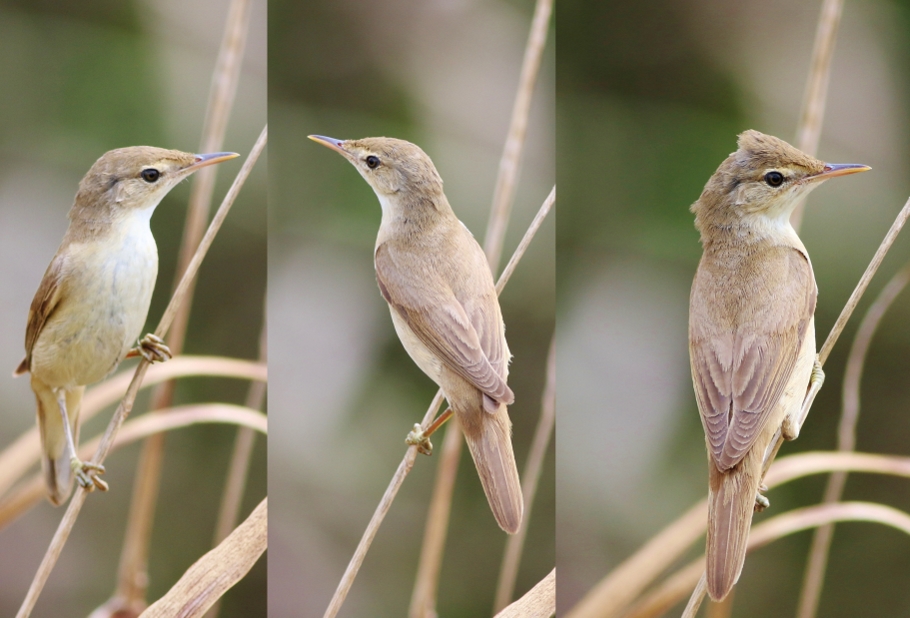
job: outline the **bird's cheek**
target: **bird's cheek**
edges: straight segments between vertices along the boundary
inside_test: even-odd
[[[121,203],[130,196],[132,192],[128,188],[129,183],[126,181],[120,181],[111,189],[111,196],[115,202]]]
[[[729,203],[732,204],[735,210],[740,210],[745,205],[751,203],[754,199],[755,189],[747,184],[738,184],[730,193]]]

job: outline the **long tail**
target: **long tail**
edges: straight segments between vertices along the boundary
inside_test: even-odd
[[[709,462],[709,505],[706,556],[706,576],[708,593],[713,600],[719,601],[727,595],[739,578],[744,564],[748,539],[761,473],[761,456],[765,450],[753,448],[739,464],[725,472],[719,472],[713,462]]]
[[[505,404],[501,404],[495,413],[486,412],[481,409],[468,413],[456,412],[465,436],[485,493],[494,516],[500,527],[509,534],[514,534],[519,529],[523,512],[523,501],[520,482],[511,442],[511,425]]]
[[[67,444],[62,418],[55,394],[51,388],[33,376],[30,383],[36,395],[37,405],[37,416],[42,448],[42,464],[49,501],[56,506],[65,502],[71,494],[73,483],[73,475],[70,463],[74,454]],[[66,411],[73,434],[74,443],[78,444],[79,436],[79,417],[84,386],[66,392]]]

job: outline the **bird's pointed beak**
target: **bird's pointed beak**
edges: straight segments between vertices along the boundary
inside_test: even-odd
[[[809,178],[809,180],[816,181],[820,181],[835,177],[862,172],[868,171],[872,168],[868,166],[860,164],[826,164],[823,171]]]
[[[217,152],[219,153],[201,154],[196,154],[194,163],[187,167],[185,171],[195,171],[203,167],[215,164],[241,156],[237,153],[229,152]]]
[[[309,135],[308,138],[331,149],[345,156],[349,156],[349,153],[343,148],[344,141],[328,137],[316,135]]]

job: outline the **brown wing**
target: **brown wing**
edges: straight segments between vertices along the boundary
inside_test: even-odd
[[[57,306],[61,297],[60,277],[62,261],[56,257],[49,266],[34,297],[29,310],[25,341],[26,355],[13,374],[20,375],[30,370],[31,356],[33,348],[47,320]]]
[[[751,272],[743,268],[735,282],[727,278],[723,269],[713,269],[703,261],[693,285],[690,307],[690,360],[696,396],[712,457],[719,469],[724,470],[736,465],[754,443],[789,381],[811,317],[814,312],[817,292],[810,264],[804,254],[794,248],[776,247],[770,250],[764,266]],[[786,273],[781,278],[768,273]]]
[[[423,264],[423,268],[397,266],[386,245],[380,245],[374,254],[377,279],[382,295],[390,305],[405,321],[421,342],[436,353],[448,367],[495,401],[511,405],[515,397],[505,381],[505,372],[500,370],[507,362],[498,330],[492,320],[501,319],[498,312],[483,311],[483,298],[473,299],[463,305],[430,264]],[[433,298],[435,302],[427,303],[426,298]]]

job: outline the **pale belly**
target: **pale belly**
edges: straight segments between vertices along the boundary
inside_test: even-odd
[[[786,439],[794,439],[798,433],[800,420],[798,419],[807,391],[816,357],[816,342],[813,316],[810,320],[807,329],[791,378],[784,390],[779,404],[785,435],[790,434]]]
[[[396,331],[406,351],[419,368],[438,385],[442,386],[442,361],[422,343],[407,324],[391,306],[390,309],[391,317]]]
[[[112,372],[130,349],[135,346],[146,320],[157,275],[157,248],[148,226],[120,236],[120,242],[105,243],[103,250],[92,244],[83,244],[73,250],[71,264],[81,264],[80,268],[67,268],[68,282],[65,295],[46,323],[33,347],[31,369],[33,375],[52,387],[70,387],[97,382]]]

